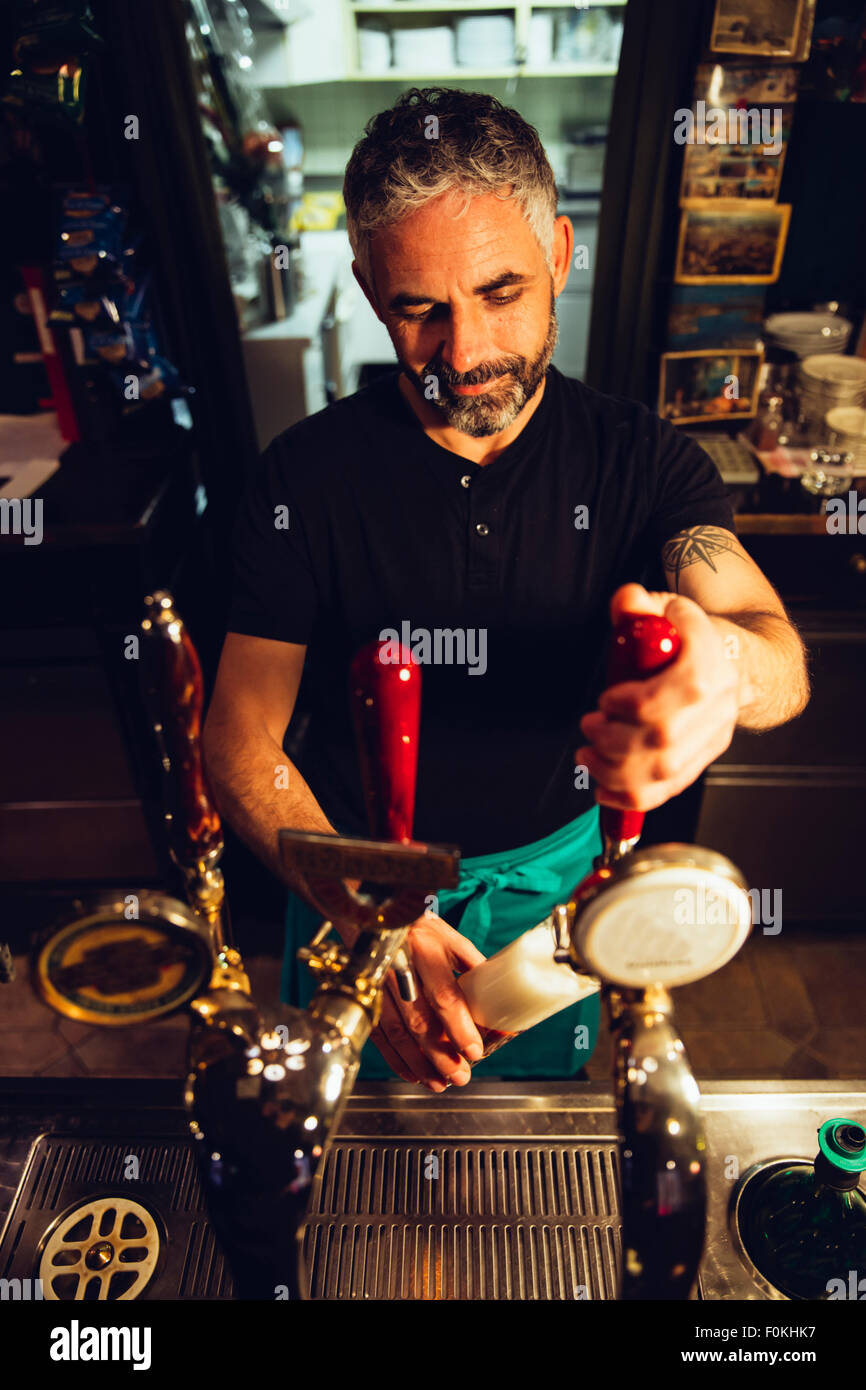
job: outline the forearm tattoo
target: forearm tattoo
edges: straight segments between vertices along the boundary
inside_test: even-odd
[[[713,572],[718,572],[712,558],[724,552],[737,555],[736,540],[727,530],[706,525],[689,528],[678,533],[663,546],[662,560],[665,570],[674,575],[674,587],[678,593],[680,571],[690,565],[700,562],[708,565]]]

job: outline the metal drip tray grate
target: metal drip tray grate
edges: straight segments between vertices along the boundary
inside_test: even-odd
[[[321,1179],[311,1201],[303,1247],[312,1299],[538,1299],[545,1300],[614,1299],[621,1256],[615,1147],[611,1144],[468,1143],[433,1141],[421,1143],[352,1143],[338,1140],[329,1152]]]
[[[209,1225],[189,1142],[175,1138],[120,1141],[52,1135],[35,1140],[0,1244],[0,1279],[30,1281],[42,1279],[42,1296],[49,1301],[108,1301],[150,1297],[162,1299],[228,1299],[232,1292],[229,1272]],[[105,1272],[89,1256],[98,1255],[106,1261]]]

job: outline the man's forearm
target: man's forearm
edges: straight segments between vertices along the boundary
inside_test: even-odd
[[[265,733],[250,734],[238,729],[206,729],[204,748],[207,773],[221,813],[242,840],[272,872],[294,891],[303,893],[294,875],[283,866],[278,850],[278,830],[284,827],[325,833],[336,833],[302,775],[286,755],[282,747]]]
[[[739,679],[739,704],[738,727],[754,731],[766,730],[782,724],[800,714],[808,702],[810,690],[805,649],[799,635],[787,620],[774,613],[734,613],[725,617],[709,614],[711,620],[724,639],[728,656],[737,663]]]

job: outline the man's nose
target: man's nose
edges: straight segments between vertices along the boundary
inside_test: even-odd
[[[456,373],[467,374],[487,360],[489,356],[489,344],[482,305],[474,304],[452,306],[442,350],[442,358]]]

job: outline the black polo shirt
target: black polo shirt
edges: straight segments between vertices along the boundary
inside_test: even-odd
[[[732,508],[717,469],[700,447],[642,405],[596,392],[550,368],[540,405],[516,440],[490,464],[481,466],[429,440],[397,387],[398,370],[291,427],[271,442],[248,486],[235,534],[235,591],[229,630],[308,646],[298,707],[310,712],[299,765],[330,822],[342,833],[367,833],[348,699],[348,663],[359,646],[389,630],[409,636],[422,662],[422,704],[415,837],[457,843],[466,857],[513,849],[551,834],[594,804],[592,790],[575,785],[574,750],[584,741],[578,724],[601,690],[611,593],[629,579],[664,589],[659,553],[665,541],[684,527],[706,523],[734,530]]]

